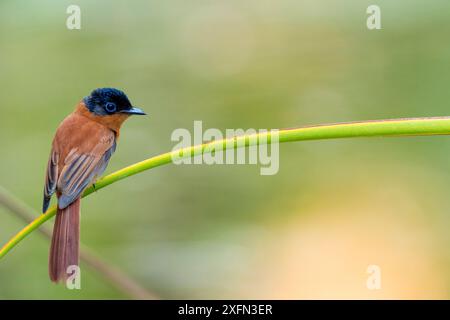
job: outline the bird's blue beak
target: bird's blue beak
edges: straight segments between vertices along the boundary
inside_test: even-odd
[[[135,107],[133,107],[130,109],[121,110],[120,112],[123,113],[135,115],[146,115],[146,114],[142,109]]]

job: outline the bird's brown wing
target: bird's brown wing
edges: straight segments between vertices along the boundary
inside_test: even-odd
[[[111,156],[114,153],[116,145],[115,140],[115,134],[110,130],[90,121],[86,123],[75,117],[66,120],[65,126],[60,126],[55,137],[51,154],[47,169],[46,179],[44,191],[43,213],[47,210],[52,194],[56,191],[58,195],[58,207],[61,209],[65,208],[78,198],[87,187],[94,182],[96,178],[104,172]],[[80,122],[78,126],[76,122]]]
[[[84,153],[79,153],[73,148],[70,161],[66,161],[65,165],[60,173],[57,185],[57,189],[60,194],[58,201],[58,206],[61,210],[66,207],[79,197],[86,187],[95,182],[96,178],[104,172],[111,156],[115,150],[115,144],[113,140],[112,145],[108,144],[109,148],[100,155],[98,154],[98,150],[88,154]],[[101,145],[102,149],[107,146]]]
[[[50,155],[48,162],[46,176],[44,191],[43,210],[42,212],[46,212],[47,210],[52,196],[56,190],[56,188],[58,177],[58,161],[59,155],[53,149]]]

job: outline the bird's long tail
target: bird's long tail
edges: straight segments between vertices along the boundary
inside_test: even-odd
[[[68,276],[73,272],[67,269],[71,266],[78,266],[79,262],[79,253],[80,213],[80,197],[63,210],[58,208],[54,226],[49,258],[49,273],[50,279],[54,282],[58,282],[62,280],[66,280]]]

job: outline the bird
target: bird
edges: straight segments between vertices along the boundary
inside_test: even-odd
[[[77,104],[74,111],[63,120],[58,127],[51,146],[51,150],[46,171],[42,212],[46,212],[49,206],[52,195],[56,193],[57,201],[57,212],[54,224],[49,256],[49,274],[50,280],[57,283],[68,279],[73,266],[79,266],[80,204],[80,200],[84,190],[95,183],[96,179],[104,172],[116,147],[120,134],[120,129],[125,120],[132,115],[143,115],[147,114],[141,109],[133,106],[125,93],[119,89],[111,88],[99,88],[94,90]]]

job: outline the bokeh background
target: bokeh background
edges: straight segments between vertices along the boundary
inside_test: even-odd
[[[0,184],[39,212],[45,171],[52,137],[59,122],[94,88],[108,86],[124,89],[134,103],[147,111],[150,116],[134,118],[126,122],[117,150],[106,172],[112,172],[125,166],[172,149],[171,132],[178,127],[192,130],[193,120],[202,120],[205,128],[278,128],[353,120],[449,115],[450,93],[450,1],[281,0],[57,1],[1,0],[0,9]],[[291,143],[280,146],[280,172],[273,176],[261,176],[256,165],[177,166],[169,165],[151,170],[105,188],[82,202],[82,243],[161,298],[253,298],[257,299],[378,298],[450,298],[450,138],[443,137],[377,138]],[[51,283],[47,276],[48,240],[35,232],[0,261],[0,299],[88,299],[129,298],[91,269],[82,267],[82,289],[71,291]],[[0,207],[0,241],[1,245],[25,225],[21,220]],[[366,27],[366,7],[377,3],[382,9],[382,31],[369,31]],[[82,30],[66,29],[66,9],[71,3],[81,6]],[[367,290],[367,266],[379,265],[382,273],[381,290]]]

